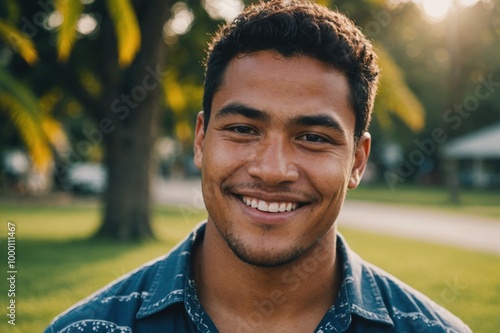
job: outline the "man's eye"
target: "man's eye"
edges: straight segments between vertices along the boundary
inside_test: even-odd
[[[228,129],[230,130],[237,133],[244,134],[251,134],[255,132],[252,128],[247,126],[239,125],[240,126],[235,126]]]
[[[306,142],[324,143],[329,142],[329,140],[328,140],[322,136],[314,134],[305,134],[300,137],[299,136],[299,140],[308,141]]]

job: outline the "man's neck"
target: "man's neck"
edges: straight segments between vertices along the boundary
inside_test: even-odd
[[[267,330],[276,332],[276,327],[280,327],[280,331],[286,332],[285,326],[294,327],[294,331],[312,332],[324,315],[333,304],[340,286],[340,266],[336,258],[336,233],[334,227],[299,258],[290,264],[278,267],[255,267],[238,259],[223,240],[215,226],[208,221],[204,240],[196,250],[193,263],[194,275],[200,299],[202,305],[221,332],[248,332],[253,331],[266,332]],[[297,325],[301,325],[303,329],[298,331]]]

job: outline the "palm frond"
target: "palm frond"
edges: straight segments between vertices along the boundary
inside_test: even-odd
[[[41,97],[39,101],[39,108],[41,112],[41,127],[44,134],[47,138],[50,144],[60,156],[65,156],[69,150],[69,141],[62,124],[53,117],[52,113],[56,104],[60,102],[62,98],[62,93],[57,87]]]
[[[166,77],[163,84],[165,101],[168,106],[177,114],[181,114],[185,111],[187,103],[183,90],[181,86],[178,82],[178,78],[176,74],[171,72]]]
[[[389,113],[396,115],[399,118],[413,131],[418,131],[423,128],[425,120],[425,110],[419,100],[410,89],[405,81],[403,72],[390,55],[384,48],[378,45],[377,49],[377,53],[379,57],[379,65],[381,69],[381,77],[379,91],[375,105],[375,111],[374,115],[382,126],[390,126],[391,124]]]
[[[24,143],[35,168],[36,169],[43,172],[49,168],[53,159],[50,147],[38,124],[22,106],[22,104],[11,95],[0,89],[0,111],[6,111],[7,115],[11,120],[13,124],[18,131]]]
[[[124,67],[128,65],[132,62],[140,48],[141,42],[141,33],[136,15],[130,0],[107,0],[107,7],[114,24],[116,36],[117,36],[119,62],[120,66]]]
[[[4,21],[0,20],[0,38],[4,40],[7,44],[20,54],[19,55],[29,64],[32,65],[38,60],[38,54],[36,50],[35,46],[33,42],[30,38],[26,36],[19,30],[13,25]]]
[[[65,156],[69,149],[69,141],[63,127],[61,123],[55,119],[50,115],[46,115],[42,117],[41,127],[44,134],[51,146],[58,152],[60,156]]]
[[[0,88],[8,94],[12,96],[21,104],[22,108],[26,110],[34,120],[40,121],[40,114],[38,108],[38,102],[36,98],[27,87],[16,79],[16,78],[6,71],[0,68]]]
[[[18,132],[26,147],[35,168],[39,171],[45,171],[49,168],[53,158],[49,143],[40,124],[42,123],[36,100],[32,94],[14,78],[4,71],[0,71],[0,111],[5,112]]]
[[[57,9],[63,17],[63,23],[58,28],[57,41],[58,59],[65,62],[68,59],[77,36],[77,32],[76,27],[81,14],[83,10],[83,5],[81,1],[77,0],[55,0],[54,2],[56,11]]]
[[[69,141],[62,124],[52,116],[52,112],[55,108],[56,104],[60,102],[63,97],[63,93],[58,88],[54,88],[43,95],[40,99],[38,103],[41,114],[41,122],[42,130],[50,144],[60,156],[65,156],[69,150]]]

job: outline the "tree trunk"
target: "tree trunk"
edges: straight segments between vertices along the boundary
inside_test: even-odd
[[[97,236],[111,238],[125,241],[154,237],[151,226],[150,185],[153,173],[152,166],[152,150],[157,134],[159,120],[163,75],[163,67],[165,63],[165,44],[162,37],[162,28],[169,15],[170,2],[162,0],[146,1],[134,1],[142,37],[141,49],[131,66],[125,69],[120,69],[117,64],[116,45],[111,25],[103,26],[103,50],[101,66],[104,92],[97,124],[102,132],[105,150],[105,162],[108,173],[108,186],[104,195],[103,220]]]
[[[446,183],[448,191],[450,201],[455,204],[460,204],[460,199],[459,195],[460,189],[458,175],[458,161],[452,157],[448,157],[444,162],[445,167],[446,179]]]
[[[153,140],[152,130],[143,124],[140,128],[134,126],[117,130],[106,141],[106,164],[108,172],[108,186],[104,198],[104,210],[103,221],[98,235],[123,240],[149,238],[153,236],[150,224],[150,188],[151,170],[150,166],[151,154],[151,147]]]

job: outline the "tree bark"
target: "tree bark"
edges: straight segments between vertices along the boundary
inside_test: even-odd
[[[450,201],[455,204],[460,204],[460,198],[459,194],[460,190],[458,175],[458,161],[452,157],[448,157],[444,162],[445,167],[446,179],[446,183],[448,191]]]
[[[104,93],[100,105],[101,111],[97,123],[103,134],[108,181],[107,189],[104,195],[103,220],[96,236],[117,239],[123,241],[151,238],[154,236],[151,226],[150,186],[153,173],[152,166],[152,149],[157,136],[157,127],[159,122],[162,76],[165,59],[165,45],[162,35],[162,28],[169,16],[170,1],[146,0],[142,1],[133,1],[141,30],[142,41],[139,53],[129,68],[120,70],[117,62],[116,41],[111,25],[103,22],[102,33],[103,48],[101,66],[101,73]]]

